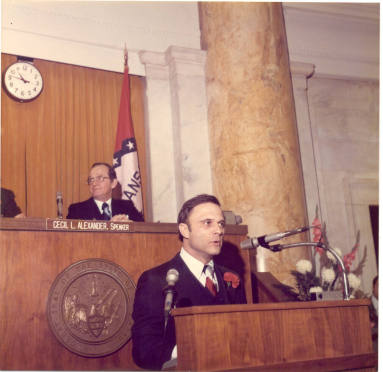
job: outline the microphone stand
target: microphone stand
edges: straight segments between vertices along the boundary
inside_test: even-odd
[[[169,317],[173,302],[175,294],[174,286],[168,285],[164,290],[166,306],[167,308],[164,312],[165,318],[164,327],[165,333],[166,331],[167,325]],[[171,296],[170,302],[168,296],[168,295]]]
[[[330,247],[325,244],[321,242],[316,243],[312,242],[298,242],[300,243],[283,244],[269,245],[267,244],[262,247],[269,249],[274,252],[278,252],[284,249],[303,246],[308,246],[319,247],[332,253],[336,259],[341,268],[343,277],[343,285],[344,293],[343,300],[350,300],[350,293],[349,284],[344,265],[342,258]]]

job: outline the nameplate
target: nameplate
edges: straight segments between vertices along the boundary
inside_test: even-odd
[[[46,229],[49,230],[74,231],[104,231],[127,232],[132,232],[131,226],[129,222],[117,222],[94,220],[76,220],[54,219],[46,219]]]

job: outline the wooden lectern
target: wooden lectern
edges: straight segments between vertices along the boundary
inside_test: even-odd
[[[373,352],[368,312],[369,300],[352,300],[346,301],[267,303],[269,304],[237,305],[179,308],[171,311],[175,318],[178,355],[176,370],[211,371],[334,371],[356,370],[374,371],[377,364],[377,355]]]

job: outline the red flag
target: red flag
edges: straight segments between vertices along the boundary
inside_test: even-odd
[[[138,211],[143,212],[143,208],[141,184],[141,180],[139,168],[136,141],[134,135],[130,105],[130,91],[128,67],[126,62],[124,72],[120,104],[115,150],[113,157],[113,165],[116,171],[118,180],[121,185],[122,191],[122,198],[131,200],[134,204]]]

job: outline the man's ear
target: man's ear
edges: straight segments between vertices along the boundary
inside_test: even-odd
[[[111,188],[113,189],[117,186],[118,182],[117,178],[115,178],[111,183]]]
[[[190,232],[187,224],[185,223],[180,223],[178,226],[180,234],[185,238],[188,239],[189,237]]]

